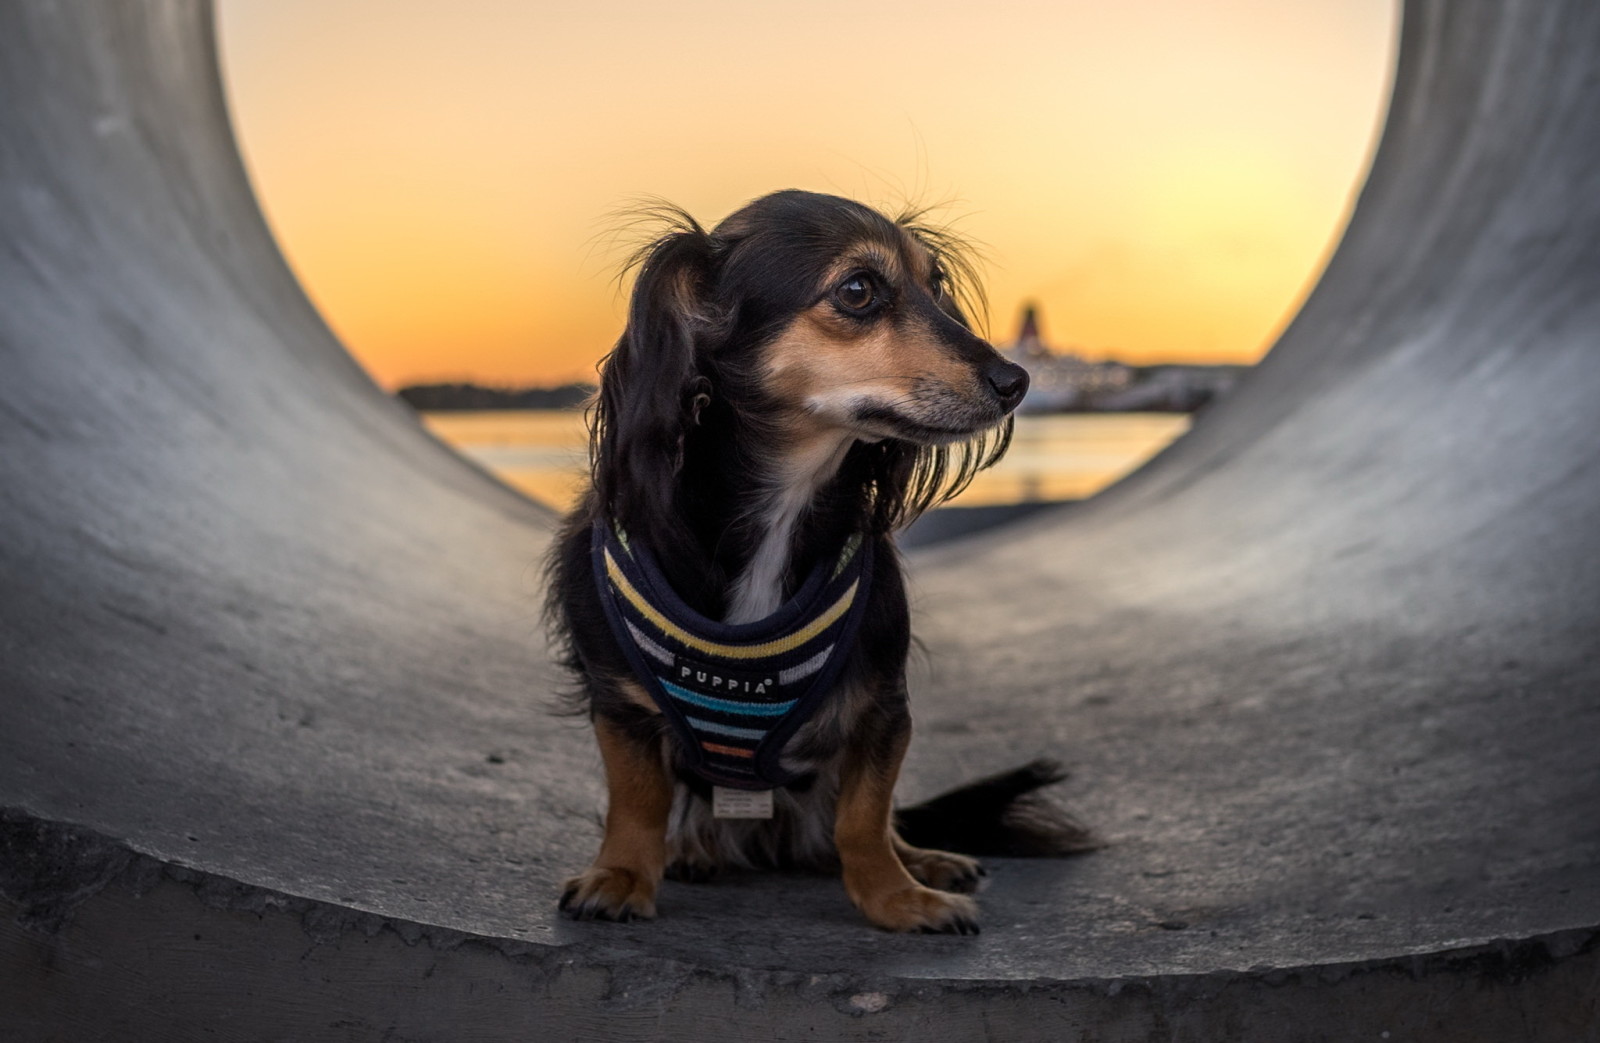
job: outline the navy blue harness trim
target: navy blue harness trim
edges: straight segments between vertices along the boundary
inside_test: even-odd
[[[730,624],[704,617],[687,605],[671,587],[649,549],[604,522],[596,522],[591,537],[593,572],[607,619],[637,678],[671,725],[687,768],[716,785],[755,790],[791,785],[803,777],[782,769],[779,761],[784,745],[813,716],[832,690],[858,636],[870,592],[872,541],[853,535],[836,558],[820,562],[792,598],[767,618],[744,624]]]

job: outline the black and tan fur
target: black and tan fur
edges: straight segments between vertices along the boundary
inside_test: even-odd
[[[1082,833],[1029,798],[1032,791],[1061,777],[1044,761],[942,797],[966,817],[905,811],[906,830],[896,828],[891,795],[911,733],[904,669],[911,638],[906,594],[891,535],[923,510],[951,495],[1004,451],[1027,377],[970,330],[958,297],[971,278],[954,237],[909,218],[894,220],[843,198],[788,190],[752,202],[708,232],[680,211],[665,211],[672,227],[641,252],[625,332],[605,362],[591,426],[592,487],[566,523],[551,560],[551,612],[596,731],[611,797],[601,849],[589,869],[567,881],[560,904],[578,918],[621,920],[652,916],[662,874],[699,881],[725,867],[780,866],[841,871],[848,894],[869,920],[885,929],[976,932],[975,890],[984,871],[973,858],[912,844],[940,834],[979,853],[1059,853],[1084,847]],[[683,601],[707,617],[741,623],[765,617],[785,601],[821,556],[833,555],[852,531],[876,541],[870,599],[858,643],[825,706],[785,747],[783,765],[808,777],[776,793],[772,821],[713,820],[707,783],[679,769],[674,737],[612,638],[590,570],[589,540],[595,518],[613,520],[651,548]]]

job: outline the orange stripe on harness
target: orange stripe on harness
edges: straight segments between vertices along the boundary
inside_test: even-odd
[[[754,758],[754,751],[703,741],[701,745],[705,750],[716,753],[743,758]]]

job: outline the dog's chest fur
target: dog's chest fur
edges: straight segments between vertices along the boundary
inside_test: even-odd
[[[773,469],[773,478],[758,500],[755,512],[756,530],[762,534],[750,559],[732,586],[725,621],[734,624],[753,622],[769,616],[783,604],[785,581],[789,572],[796,530],[823,485],[833,478],[853,439],[837,436],[830,438],[818,437],[787,452]]]

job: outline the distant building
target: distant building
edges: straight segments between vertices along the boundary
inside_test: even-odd
[[[1017,335],[1011,345],[1001,349],[1001,354],[1030,372],[1030,388],[1019,411],[1027,413],[1069,411],[1095,408],[1097,400],[1127,390],[1134,382],[1135,372],[1130,366],[1114,361],[1092,362],[1073,352],[1054,350],[1045,343],[1041,335],[1037,307],[1030,303],[1025,306]]]
[[[1108,395],[1096,402],[1094,408],[1105,411],[1130,412],[1194,412],[1234,388],[1246,366],[1218,366],[1170,364],[1150,367],[1140,370],[1138,380],[1125,390]]]
[[[1030,303],[1025,305],[1018,333],[1011,347],[1012,358],[1020,364],[1030,361],[1048,358],[1053,354],[1044,344],[1040,335],[1036,306]]]

